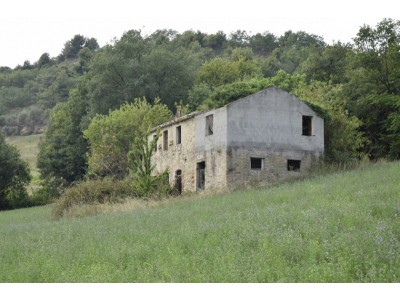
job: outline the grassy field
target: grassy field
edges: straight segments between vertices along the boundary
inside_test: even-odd
[[[211,197],[185,199],[158,207],[74,219],[50,220],[51,206],[0,212],[0,282],[400,282],[400,162],[379,164],[368,168],[301,181],[267,189],[258,189]]]

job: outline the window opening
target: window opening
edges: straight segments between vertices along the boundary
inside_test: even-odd
[[[175,189],[178,194],[181,194],[182,192],[182,172],[181,170],[177,170],[175,173]]]
[[[206,116],[206,135],[213,135],[213,114]]]
[[[206,165],[204,161],[197,163],[197,189],[199,190],[203,190],[205,187],[205,169]]]
[[[312,134],[312,116],[302,116],[302,135],[305,136],[311,136]]]
[[[263,168],[263,159],[261,158],[257,158],[251,157],[250,160],[251,169],[254,170],[262,170]]]
[[[181,126],[177,126],[176,129],[176,142],[177,146],[179,144],[181,144],[181,137],[182,139],[181,134]]]
[[[299,172],[300,171],[301,161],[302,160],[289,160],[291,159],[287,160],[287,170],[290,171],[295,171]]]
[[[163,150],[168,150],[168,130],[165,130],[163,133]]]
[[[152,151],[157,152],[157,143],[155,143],[154,148],[154,150]],[[153,140],[156,140],[157,139],[157,135],[153,135]]]

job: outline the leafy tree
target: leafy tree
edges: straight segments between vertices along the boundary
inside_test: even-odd
[[[346,74],[348,66],[348,58],[351,54],[351,47],[347,44],[343,44],[339,42],[333,45],[328,46],[315,52],[311,52],[307,59],[303,63],[300,67],[299,73],[304,73],[309,81],[314,80],[328,82],[335,84],[338,84],[347,82]]]
[[[255,35],[250,37],[250,46],[256,55],[266,56],[272,53],[273,50],[278,47],[278,42],[276,36],[271,33],[267,32],[262,33],[264,34],[258,33]]]
[[[236,31],[231,33],[228,40],[228,45],[232,47],[232,48],[245,47],[249,47],[250,37],[248,34],[245,30],[236,30]]]
[[[297,50],[303,48],[307,48],[311,47],[316,48],[322,48],[326,46],[325,42],[324,42],[322,37],[313,34],[309,34],[303,31],[294,32],[290,30],[286,32],[278,39],[279,45],[281,49],[287,49],[291,48]]]
[[[28,164],[20,158],[20,154],[16,148],[10,145],[6,144],[4,137],[0,134],[0,210],[16,208],[25,206],[29,203],[28,199],[28,195],[26,191],[26,186],[31,179]]]
[[[140,99],[135,99],[133,103],[129,104],[123,104],[120,108],[110,112],[108,116],[100,115],[94,117],[89,126],[83,133],[88,140],[90,145],[90,152],[88,161],[89,169],[89,175],[101,176],[102,177],[109,175],[120,178],[125,177],[128,173],[128,167],[127,154],[132,148],[132,144],[138,136],[140,137],[146,133],[151,128],[172,118],[171,113],[166,106],[157,99],[154,105],[150,105],[144,98]]]
[[[21,68],[24,70],[29,70],[33,68],[34,67],[30,62],[29,60],[25,60],[23,66]]]
[[[76,89],[71,92],[69,100],[64,103],[57,104],[50,114],[50,121],[45,133],[44,139],[41,143],[38,158],[38,167],[44,180],[46,184],[58,186],[68,185],[77,180],[82,179],[86,172],[86,162],[85,157],[87,150],[87,141],[83,138],[81,124],[83,117],[86,113],[86,104],[82,95]]]
[[[76,82],[76,73],[64,66],[56,66],[43,70],[37,80],[39,84],[39,88],[37,94],[37,101],[42,107],[47,108],[52,108],[58,103],[64,102],[68,99],[70,90],[75,86]]]
[[[265,60],[262,64],[262,71],[264,76],[269,77],[276,75],[279,70],[283,70],[287,73],[292,74],[299,71],[299,68],[306,59],[315,52],[321,51],[326,45],[321,37],[301,31],[297,32],[287,31],[278,40],[278,45]]]
[[[94,50],[98,48],[99,46],[96,39],[92,38],[89,39],[79,34],[77,34],[70,40],[65,43],[62,52],[58,58],[62,61],[66,59],[74,59],[78,57],[78,55],[79,51],[85,47],[89,48],[90,50]]]
[[[201,47],[205,47],[205,39],[207,35],[206,34],[201,32],[201,31],[194,32],[193,30],[187,30],[181,34],[177,34],[175,39],[174,40],[178,45],[183,47],[187,49],[189,49],[194,45],[192,44],[197,44]]]
[[[93,57],[93,53],[88,47],[84,47],[84,48],[80,50],[78,54],[79,58],[79,67],[77,68],[77,72],[80,74],[82,74],[87,71],[88,71],[90,62],[92,61]]]
[[[384,94],[379,95],[375,94],[370,94],[363,98],[360,98],[357,102],[356,111],[356,115],[360,116],[363,122],[361,129],[369,140],[371,142],[365,146],[364,151],[368,154],[370,158],[375,159],[382,157],[388,157],[394,159],[400,159],[400,96],[396,95]]]
[[[158,97],[163,99],[163,103],[167,105],[169,109],[174,110],[176,102],[186,102],[187,100],[188,91],[192,85],[195,79],[195,71],[197,62],[195,57],[191,56],[187,51],[181,48],[171,49],[165,46],[160,46],[147,53],[143,59],[145,92],[144,94],[148,99],[152,100]]]
[[[173,40],[175,39],[178,33],[177,32],[177,31],[170,29],[165,29],[163,30],[157,30],[150,35],[147,39],[150,43],[154,43],[155,45],[159,45],[168,44]]]
[[[210,48],[217,54],[218,54],[222,53],[227,43],[227,38],[225,33],[221,31],[219,31],[214,34],[210,34],[204,37],[204,44],[205,46]]]
[[[361,27],[355,39],[354,38],[356,54],[354,57],[354,68],[361,68],[361,73],[365,82],[374,86],[373,92],[379,93],[400,94],[400,21],[396,21],[391,19],[383,19],[375,28],[365,25]]]
[[[42,68],[43,66],[50,65],[52,63],[49,53],[43,53],[40,57],[36,65],[37,65],[38,68]]]
[[[87,38],[86,40],[83,48],[87,48],[92,51],[97,50],[99,47],[99,45],[96,39],[94,38]]]
[[[375,26],[375,28],[365,25],[361,27],[355,39],[354,53],[351,57],[351,62],[349,74],[350,81],[345,86],[348,99],[347,108],[363,122],[361,129],[364,134],[370,141],[366,146],[364,150],[373,160],[382,157],[399,158],[399,131],[396,125],[398,121],[400,88],[400,21],[396,21],[391,19],[384,19]]]
[[[96,113],[107,114],[110,109],[115,109],[127,101],[131,103],[132,99],[144,96],[151,102],[159,96],[170,109],[174,109],[175,102],[186,101],[188,91],[192,85],[195,78],[195,72],[200,58],[189,51],[170,43],[168,36],[161,32],[144,40],[139,31],[131,31],[124,34],[122,38],[112,46],[105,47],[94,56],[89,66],[89,71],[86,75],[90,109],[90,113],[93,117]],[[163,42],[155,41],[162,38]]]
[[[298,84],[293,90],[294,94],[308,103],[318,112],[322,112],[321,117],[324,117],[324,137],[325,151],[324,155],[327,162],[338,163],[345,163],[350,161],[359,159],[364,155],[363,150],[368,140],[364,136],[360,131],[362,123],[356,116],[352,116],[346,111],[345,106],[346,101],[343,97],[343,88],[339,85],[334,86],[328,83],[315,81],[309,84],[304,81]]]
[[[230,53],[231,58],[224,58],[218,57],[204,63],[199,69],[197,75],[197,81],[205,83],[212,87],[218,86],[233,82],[244,78],[247,76],[252,76],[261,74],[261,70],[253,59],[253,54],[250,48],[245,48],[241,49],[235,49]]]

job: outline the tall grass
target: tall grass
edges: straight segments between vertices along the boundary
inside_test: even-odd
[[[0,282],[398,282],[400,278],[400,162],[379,164],[372,167],[308,179],[267,189],[258,189],[208,197],[199,200],[187,198],[169,205],[75,219],[50,220],[50,207],[32,208],[0,213],[0,234],[2,238],[0,245]]]

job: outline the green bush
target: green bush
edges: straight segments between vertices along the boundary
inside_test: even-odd
[[[133,188],[130,180],[115,181],[111,179],[107,178],[100,180],[89,180],[80,182],[66,189],[59,199],[56,202],[56,204],[53,210],[53,217],[58,218],[63,217],[66,212],[76,205],[92,205],[110,203],[116,203],[122,200],[123,198],[133,194]]]
[[[138,190],[138,186],[140,190],[140,184],[134,183],[135,193],[135,195],[145,200],[148,199],[155,199],[159,200],[167,197],[173,195],[178,195],[177,191],[172,187],[171,186],[169,182],[169,176],[168,172],[165,172],[157,176],[153,176],[152,179],[152,183],[150,189],[146,191],[148,192],[143,192],[143,190],[139,191]]]

